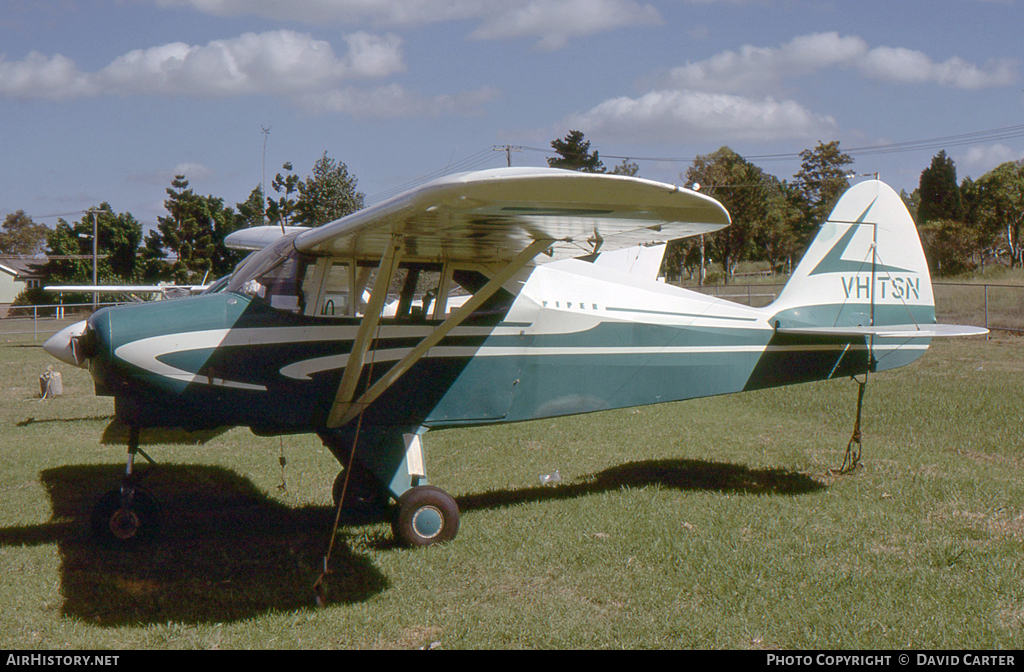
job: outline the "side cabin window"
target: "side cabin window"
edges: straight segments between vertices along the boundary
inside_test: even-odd
[[[420,262],[406,262],[400,264],[390,281],[382,314],[382,319],[418,322],[444,319],[460,307],[477,291],[487,283],[489,278],[479,270],[457,269],[440,263]],[[353,264],[352,260],[321,258],[306,267],[303,284],[306,315],[318,317],[361,317],[365,312],[378,271],[376,265],[363,262]],[[504,315],[515,298],[502,288],[474,313],[474,317]]]
[[[296,234],[292,234],[249,256],[228,279],[224,291],[244,294],[275,309],[315,317],[361,317],[365,312],[378,270],[376,265],[345,259],[312,256],[299,253],[292,244]],[[480,269],[426,262],[402,262],[391,279],[382,315],[384,319],[422,322],[447,318],[488,282],[490,278]],[[515,297],[502,287],[472,313],[472,319],[498,323],[508,311]]]

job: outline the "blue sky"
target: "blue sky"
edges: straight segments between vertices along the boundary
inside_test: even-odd
[[[840,140],[844,150],[966,135],[909,151],[855,152],[855,171],[878,174],[897,189],[913,190],[933,155],[945,146],[961,176],[979,176],[1002,161],[1024,159],[1024,49],[1022,0],[204,0],[4,0],[0,21],[0,215],[21,209],[52,226],[54,213],[72,213],[105,201],[153,226],[174,173],[184,172],[197,192],[222,197],[230,205],[243,200],[263,178],[264,139],[267,183],[287,160],[303,178],[323,151],[348,165],[370,202],[444,170],[505,165],[496,145],[516,145],[513,165],[544,165],[551,140],[581,129],[610,168],[626,155],[639,163],[641,177],[680,183],[692,157],[728,145],[744,156],[785,155],[776,159],[750,159],[769,172],[788,179],[799,169],[797,154],[821,141]],[[1022,127],[986,136],[968,134]]]

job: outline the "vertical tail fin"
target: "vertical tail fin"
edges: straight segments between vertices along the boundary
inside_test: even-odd
[[[856,184],[843,195],[811,244],[780,296],[772,307],[777,311],[771,322],[781,328],[839,328],[896,325],[925,327],[935,324],[934,300],[928,267],[915,224],[899,195],[885,183],[873,180]]]
[[[985,334],[987,329],[935,324],[934,298],[927,263],[915,225],[900,196],[881,181],[867,181],[854,186],[844,194],[816,236],[777,301],[765,308],[775,329],[767,354],[759,363],[746,387],[750,389],[891,369],[908,364],[923,355],[934,337]]]

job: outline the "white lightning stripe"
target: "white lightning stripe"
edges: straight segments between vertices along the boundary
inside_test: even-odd
[[[135,341],[118,347],[113,354],[124,361],[155,374],[183,382],[261,391],[267,391],[265,386],[202,376],[161,362],[158,357],[168,354],[224,347],[352,340],[357,326],[312,326],[245,329],[223,329],[163,335]],[[603,355],[722,354],[774,352],[817,352],[842,350],[846,345],[804,345],[784,346],[739,345],[735,346],[646,346],[508,347],[436,346],[427,353],[428,358],[527,356],[599,356]],[[296,380],[310,380],[311,374],[342,369],[347,365],[348,354],[342,354],[304,360],[287,365],[280,370],[281,375]],[[424,337],[430,333],[431,327],[415,326],[389,326],[382,329],[381,338]],[[458,335],[519,335],[520,327],[469,327],[453,330]],[[378,362],[400,361],[413,348],[392,348],[373,351],[367,356]],[[927,350],[927,345],[877,345],[875,351],[914,350]],[[866,350],[866,345],[852,346],[856,350]]]
[[[220,329],[161,335],[128,343],[117,348],[113,354],[122,360],[152,373],[182,382],[265,391],[265,386],[200,376],[160,361],[159,357],[169,354],[196,350],[255,345],[268,345],[353,340],[358,329],[356,325],[329,326],[285,327],[242,329]],[[388,325],[381,329],[380,338],[423,338],[431,333],[433,327],[421,326]],[[457,336],[519,335],[522,327],[461,327],[452,331]],[[340,364],[317,370],[327,370],[344,367],[348,355],[343,355]],[[295,376],[299,379],[309,379],[305,376]]]

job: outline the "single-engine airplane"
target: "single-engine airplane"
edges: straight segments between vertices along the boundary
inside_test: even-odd
[[[986,329],[936,324],[930,275],[914,223],[897,193],[878,180],[863,182],[846,191],[776,301],[765,308],[748,307],[656,281],[655,249],[640,246],[716,231],[730,224],[729,214],[714,198],[683,188],[636,178],[545,169],[509,168],[448,176],[318,228],[284,233],[276,226],[231,233],[226,243],[252,252],[219,291],[177,300],[104,309],[51,337],[43,347],[61,360],[90,368],[97,394],[114,396],[117,418],[130,428],[127,472],[121,487],[105,495],[93,513],[94,530],[113,539],[137,539],[153,522],[154,505],[131,477],[141,429],[155,427],[198,429],[245,425],[258,435],[315,432],[343,466],[334,488],[336,505],[379,507],[398,500],[392,530],[400,543],[423,546],[454,539],[460,514],[453,498],[427,481],[424,438],[429,429],[527,420],[673,401],[881,371],[908,364],[923,355],[933,337],[984,334]],[[383,315],[391,287],[400,288],[394,309]]]

